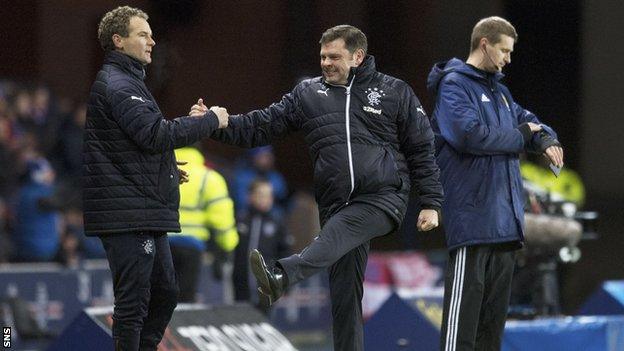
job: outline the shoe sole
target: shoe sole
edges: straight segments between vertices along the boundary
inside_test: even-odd
[[[269,292],[268,294],[267,291],[271,291],[268,277],[266,273],[266,265],[264,260],[259,251],[253,250],[250,255],[250,263],[252,272],[257,281],[259,286],[258,289],[260,299],[269,303],[266,305],[270,306],[273,302]]]
[[[263,307],[271,307],[273,302],[269,295],[265,294],[259,287],[257,290],[258,291],[259,301],[259,305]]]

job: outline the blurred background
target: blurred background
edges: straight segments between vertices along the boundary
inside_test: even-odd
[[[97,39],[97,26],[103,14],[119,5],[137,6],[148,13],[156,44],[145,80],[167,118],[184,115],[201,96],[207,105],[221,105],[233,114],[267,106],[289,91],[302,79],[319,75],[319,37],[330,26],[347,23],[361,28],[369,38],[369,53],[375,56],[379,71],[407,80],[429,113],[434,103],[425,86],[427,74],[435,62],[468,55],[470,31],[478,19],[493,15],[505,17],[515,26],[519,36],[505,80],[517,102],[534,113],[557,131],[565,150],[565,168],[576,171],[584,186],[585,198],[575,202],[576,210],[595,211],[599,218],[591,226],[592,234],[576,244],[582,254],[577,262],[557,265],[561,313],[574,314],[603,281],[624,279],[624,155],[624,88],[624,71],[619,67],[624,60],[624,2],[591,0],[399,1],[252,1],[148,0],[142,1],[0,0],[0,227],[0,262],[37,260],[77,266],[82,259],[102,257],[100,251],[75,232],[80,225],[79,179],[81,163],[81,144],[86,100],[91,84],[102,63],[103,52]],[[52,252],[30,260],[28,253],[18,255],[14,238],[21,217],[19,205],[31,179],[42,180],[48,168],[52,178],[48,183],[50,196],[46,205],[58,212],[60,224],[50,227],[56,242],[40,250]],[[286,191],[276,202],[295,227],[315,214],[294,213],[293,199],[308,198],[312,187],[312,167],[302,136],[296,133],[274,144],[274,170],[282,175]],[[373,243],[377,250],[417,250],[443,267],[444,242],[442,229],[432,233],[416,233],[413,220],[408,220],[400,234]],[[250,162],[251,155],[240,149],[206,141],[200,146],[208,165],[225,176],[233,194],[233,178],[242,162]],[[304,238],[294,238],[293,251],[302,246]],[[314,231],[314,223],[303,230]]]

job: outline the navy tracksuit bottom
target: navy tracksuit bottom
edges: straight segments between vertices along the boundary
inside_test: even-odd
[[[169,243],[166,233],[162,232],[135,232],[110,235],[100,237],[106,252],[113,280],[114,295],[115,299],[112,330],[116,351],[139,351],[156,350],[159,343],[170,320],[177,303],[178,289]]]
[[[441,329],[441,342],[440,351],[491,351],[500,350],[510,297],[512,277],[514,268],[517,242],[501,244],[487,244],[466,246],[450,251],[446,269],[443,318]]]
[[[319,234],[302,252],[283,259],[278,260],[278,264],[284,269],[290,286],[324,269],[329,270],[330,292],[332,307],[334,351],[363,351],[363,333],[362,310],[363,284],[369,249],[370,239],[390,233],[395,228],[395,223],[387,214],[377,207],[366,203],[353,203],[341,209],[324,224]]]

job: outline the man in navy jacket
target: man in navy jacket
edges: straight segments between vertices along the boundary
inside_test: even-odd
[[[144,66],[150,63],[152,49],[155,44],[146,14],[139,9],[123,6],[108,12],[99,23],[98,36],[102,47],[106,52],[104,64],[92,86],[88,102],[83,151],[83,192],[85,233],[90,236],[99,236],[106,251],[112,275],[115,300],[112,331],[116,350],[156,350],[177,303],[178,289],[166,232],[180,232],[178,217],[179,195],[178,184],[187,176],[178,170],[173,150],[193,143],[211,134],[214,130],[227,126],[227,110],[215,106],[202,117],[180,117],[170,121],[165,119],[143,81],[145,74]]]
[[[314,165],[314,187],[322,225],[321,233],[302,252],[279,260],[275,266],[267,267],[259,251],[252,251],[251,268],[263,296],[274,302],[286,288],[324,269],[329,269],[333,322],[334,349],[343,351],[363,349],[362,308],[363,281],[370,239],[390,233],[399,227],[405,214],[410,187],[415,187],[422,207],[417,224],[418,230],[430,230],[438,225],[438,213],[442,200],[442,190],[439,180],[439,170],[434,157],[433,136],[427,116],[411,88],[403,81],[376,71],[374,57],[367,55],[367,38],[358,28],[343,24],[329,29],[321,37],[320,59],[323,76],[302,81],[279,102],[265,108],[230,118],[229,127],[215,132],[211,138],[245,147],[264,146],[293,131],[302,130]],[[195,104],[191,113],[201,115],[206,108]]]
[[[436,157],[441,170],[441,179],[446,195],[442,211],[450,257],[447,265],[441,342],[443,350],[494,350],[499,348],[508,305],[516,249],[521,247],[523,239],[523,210],[522,185],[519,167],[519,154],[526,151],[545,154],[555,166],[563,166],[563,152],[553,130],[541,123],[534,114],[524,109],[514,101],[508,89],[501,83],[503,67],[511,61],[510,57],[517,35],[513,25],[499,17],[490,17],[477,22],[471,37],[471,52],[466,62],[455,58],[435,65],[429,75],[428,88],[436,97],[431,127],[436,135]]]

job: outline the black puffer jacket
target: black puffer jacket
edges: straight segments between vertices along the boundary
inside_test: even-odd
[[[85,230],[87,235],[103,235],[122,232],[155,231],[180,231],[178,217],[179,195],[178,183],[179,179],[173,149],[193,143],[211,134],[218,126],[217,117],[211,112],[201,118],[182,117],[169,121],[164,119],[154,99],[143,82],[145,74],[141,63],[124,54],[112,51],[108,53],[93,85],[89,96],[83,150],[83,195]]]
[[[321,77],[306,80],[297,85],[292,92],[284,96],[281,101],[266,108],[230,118],[229,127],[213,134],[214,139],[246,147],[254,147],[267,144],[293,130],[303,130],[314,165],[314,177],[315,193],[323,223],[340,208],[350,202],[365,202],[377,206],[386,212],[400,225],[405,213],[411,184],[415,186],[423,208],[439,209],[443,198],[442,188],[439,181],[439,169],[435,162],[432,133],[427,116],[412,90],[405,82],[376,71],[373,57],[369,55],[360,66],[351,70],[347,86],[333,86],[325,83]]]

